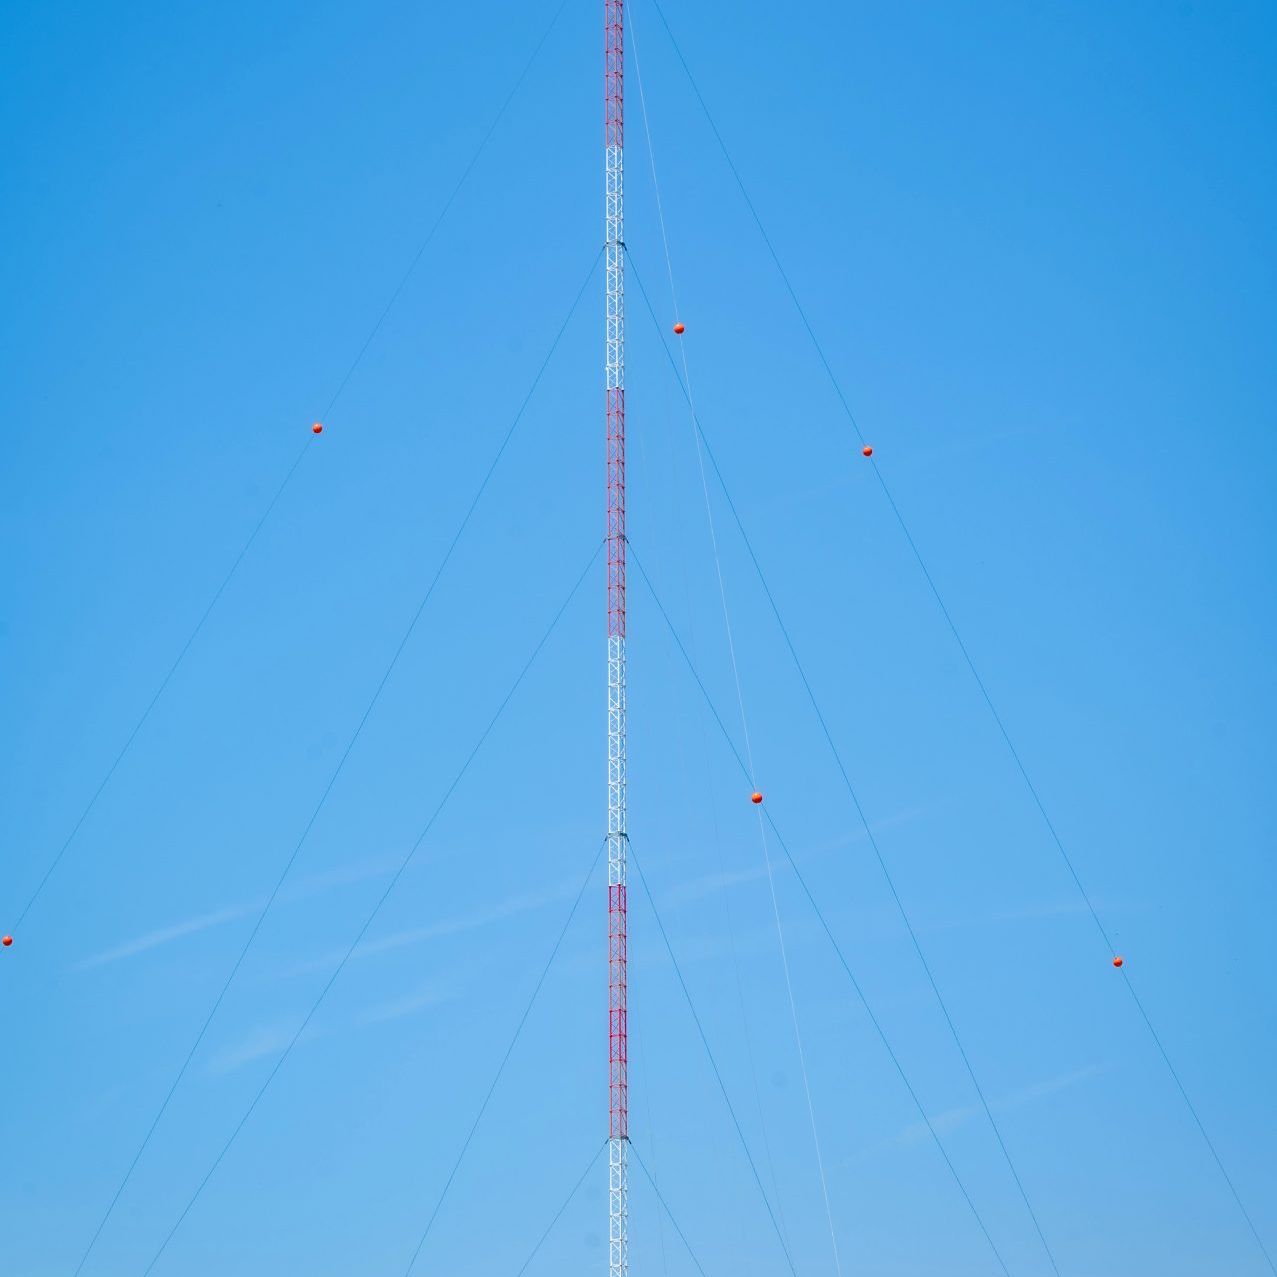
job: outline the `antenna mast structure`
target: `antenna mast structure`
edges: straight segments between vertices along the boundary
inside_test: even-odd
[[[609,1124],[609,1277],[628,1277],[627,1194],[628,1094],[626,816],[626,596],[623,159],[623,0],[605,0],[606,402],[607,448],[608,766],[608,834]]]

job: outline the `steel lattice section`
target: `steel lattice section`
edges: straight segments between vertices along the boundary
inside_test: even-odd
[[[623,0],[605,0],[605,124],[606,306],[605,313],[607,462],[607,629],[608,828],[609,1244],[609,1277],[626,1277],[628,1269],[627,1202],[628,1078],[626,842],[626,602],[624,282],[623,81],[624,60]]]
[[[627,1141],[620,1139],[610,1139],[609,1144],[609,1259],[611,1274],[626,1273],[628,1266],[627,1203],[628,1190],[627,1153]]]

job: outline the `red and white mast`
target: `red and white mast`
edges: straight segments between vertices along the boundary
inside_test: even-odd
[[[624,296],[623,145],[623,0],[605,0],[606,396],[607,438],[608,778],[609,1143],[609,1227],[610,1277],[626,1277],[628,1266],[627,1209],[628,1078],[627,1061],[626,712],[626,612]]]

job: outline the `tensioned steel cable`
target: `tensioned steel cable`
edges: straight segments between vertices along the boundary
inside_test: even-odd
[[[961,1194],[1004,1274],[1009,1277],[1007,1266],[980,1212],[954,1164],[920,1098],[834,935],[806,884],[770,810],[766,818],[778,843],[801,885],[861,1004]],[[710,695],[640,558],[630,541],[628,551],[718,729],[743,775],[748,779],[748,767]]]
[[[782,1232],[787,1234],[783,1202],[780,1193],[760,1091],[740,968],[733,918],[728,894],[723,895],[723,907],[727,925],[736,990],[740,1007],[742,1034],[744,1040],[765,1160],[768,1169]],[[680,312],[663,205],[655,164],[633,8],[630,9],[630,31],[644,132],[665,259],[668,280],[675,318]],[[735,655],[718,557],[712,509],[706,499],[706,511],[722,600],[734,675],[736,671]],[[700,455],[699,438],[693,429],[703,490],[705,486],[704,466]],[[721,871],[724,865],[721,843],[716,830],[715,843]],[[738,674],[735,681],[740,704],[740,684]],[[686,381],[690,392],[690,374]],[[748,732],[746,727],[746,741],[748,750]],[[742,721],[745,715],[741,704]],[[684,366],[686,370],[686,356],[684,352]]]
[[[661,1191],[653,1174],[647,1167],[635,1146],[631,1143],[631,1150],[660,1205],[665,1213],[701,1277],[706,1277],[705,1270]]]
[[[404,1277],[409,1277],[419,1258],[448,1194],[521,1035],[580,905],[606,844],[606,838],[600,844],[580,885],[571,907],[515,1028],[510,1040],[465,1137],[404,1271]]]
[[[219,602],[295,474],[312,443],[309,439],[298,453],[207,604],[128,735],[21,910],[11,930],[19,930],[118,769]],[[358,352],[338,384],[320,419],[326,421],[366,354],[481,157],[565,9],[567,0],[562,0],[443,205]]]
[[[650,1083],[651,1074],[647,1066],[647,1052],[641,1047],[645,1040],[643,1030],[644,1024],[639,1015],[640,998],[636,998],[636,986],[631,974],[627,984],[627,1026],[630,1031],[629,1054],[633,1064],[632,1077],[640,1086],[631,1086],[631,1102],[643,1114],[650,1157],[656,1161],[656,1108]],[[659,1213],[656,1222],[661,1277],[668,1277],[669,1269],[664,1222]],[[631,1148],[637,1145],[637,1138],[630,1136]]]
[[[127,754],[188,653],[295,474],[310,446],[309,442],[299,450],[276,490],[225,574],[134,725],[66,837],[56,852],[19,913],[12,930],[19,933],[28,914],[39,898]]]
[[[556,25],[569,0],[561,0],[558,6],[510,90],[492,120],[479,145],[444,205],[427,235],[389,299],[356,357],[339,384],[329,407],[336,402],[374,340],[439,228],[470,174],[474,169]]]
[[[869,821],[841,757],[779,609],[712,449],[704,435],[688,389],[680,382],[691,411],[694,431],[702,442],[773,613],[846,788],[921,966],[970,1079],[983,1111],[1052,1269],[1059,1276],[1059,1268],[1018,1170],[942,994]],[[631,258],[634,277],[654,323],[659,327],[654,309]],[[677,379],[678,371],[660,332],[663,347]],[[748,759],[750,784],[754,784],[752,759]]]
[[[303,1035],[320,1007],[370,929],[443,811],[574,599],[603,549],[604,542],[600,541],[505,695],[382,892],[337,963],[287,1044],[142,1273],[142,1277],[148,1277],[155,1267]]]
[[[527,392],[487,468],[464,515],[382,674],[303,828],[201,1024],[194,1039],[131,1160],[73,1273],[79,1277],[207,1034],[245,960],[272,909],[386,687],[473,516],[532,399],[574,315],[603,252],[598,251]]]
[[[703,441],[705,450],[786,644],[796,670],[802,682],[854,808],[925,976],[1021,1199],[1052,1270],[1060,1277],[1058,1265],[1024,1183],[990,1105],[916,932],[866,813],[841,757],[779,609],[712,449],[692,408],[694,428]],[[656,316],[637,270],[633,269],[634,278],[655,324]],[[661,333],[660,340],[676,377],[679,373]]]
[[[515,1276],[522,1277],[561,1218],[575,1198],[581,1187],[598,1161],[607,1144],[603,1143],[598,1146],[583,1171],[539,1238]]]
[[[836,1274],[841,1277],[842,1270],[836,1230],[802,1034],[794,993],[789,960],[762,810],[758,811],[758,827],[792,1028],[802,1080],[812,1142]],[[751,790],[757,790],[757,777],[725,583],[694,400],[686,344],[680,340],[679,349],[683,372],[682,384],[689,409],[689,417],[716,574],[722,614],[746,754],[749,765]],[[679,318],[677,292],[642,78],[635,27],[631,13],[631,31],[644,134],[654,190],[675,321]]]
[[[1058,853],[1111,959],[1117,951],[1097,910],[994,701],[887,484],[879,464],[875,460],[872,470],[929,589]],[[862,446],[867,440],[758,212],[658,1],[651,0],[691,87],[760,234],[839,401]],[[1127,991],[1230,1194],[1271,1272],[1277,1277],[1277,1266],[1246,1206],[1135,987],[1128,967],[1119,969]]]
[[[639,876],[641,885],[699,1036],[760,1195],[792,1276],[797,1277],[792,1257],[776,1217],[721,1072],[672,946],[640,863],[631,843],[626,847]]]

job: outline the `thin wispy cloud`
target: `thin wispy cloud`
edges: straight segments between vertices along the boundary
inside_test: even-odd
[[[673,887],[664,893],[664,904],[675,907],[700,900],[738,886],[753,882],[766,877],[766,867],[761,863],[754,868],[732,872],[717,872],[690,879]]]
[[[372,860],[365,860],[353,862],[299,877],[284,893],[289,898],[301,898],[378,877],[388,876],[396,867],[399,861],[393,856],[387,856]]]
[[[754,851],[758,862],[748,869],[710,873],[675,885],[663,893],[663,903],[676,906],[696,901],[739,886],[767,878],[767,870],[760,851]],[[864,840],[866,836],[863,826],[858,825],[847,833],[804,848],[794,855],[800,864]],[[874,834],[917,819],[926,809],[917,807],[870,823]],[[773,847],[773,871],[779,875],[787,873],[789,868],[785,855]]]
[[[229,906],[195,915],[145,933],[120,944],[81,959],[73,965],[72,970],[88,970],[138,956],[153,950],[260,913],[266,902],[263,897],[257,900]],[[374,861],[361,861],[300,877],[280,894],[283,901],[296,901],[372,878],[384,876],[392,871],[394,862],[387,858]]]
[[[1070,916],[1090,913],[1092,907],[1080,897],[1067,900],[1043,903],[1033,903],[1021,905],[993,914],[992,921],[1033,921],[1046,918]],[[1101,901],[1096,904],[1096,908],[1102,908],[1107,912],[1112,912],[1116,906]]]
[[[287,1048],[296,1032],[296,1026],[280,1022],[274,1025],[260,1027],[239,1040],[222,1048],[213,1055],[209,1064],[209,1071],[218,1074],[228,1073],[264,1057],[277,1056]],[[305,1036],[309,1039],[319,1035],[309,1030]]]
[[[810,858],[862,842],[867,841],[867,834],[859,819],[849,816],[847,822],[849,829],[846,833],[805,848],[802,853],[802,859]],[[925,806],[918,806],[869,822],[869,828],[875,836],[885,831],[917,820],[932,808]]]
[[[402,1019],[453,1000],[456,994],[452,991],[433,984],[400,998],[387,1001],[367,1008],[360,1017],[360,1024],[373,1025]]]
[[[1095,1064],[1038,1082],[990,1101],[990,1109],[1001,1112],[1020,1108],[1083,1083],[1107,1071],[1112,1066]],[[984,1115],[978,1103],[954,1108],[932,1116],[931,1123],[938,1135],[942,1138]],[[925,1123],[919,1121],[909,1125],[896,1135],[884,1143],[884,1147],[907,1145],[930,1139],[930,1133]]]
[[[444,918],[416,927],[401,930],[361,943],[353,956],[369,957],[442,938],[459,935],[493,925],[520,914],[531,912],[574,896],[580,885],[578,879],[544,891],[516,894],[485,908]],[[290,977],[329,969],[342,957],[344,950],[335,950],[294,965],[284,973]]]
[[[1086,901],[1075,895],[1067,899],[1042,902],[1028,902],[993,912],[954,917],[928,924],[925,930],[933,933],[1006,923],[1030,922],[1090,914],[1090,907]],[[1137,912],[1146,906],[1130,902],[1119,904],[1095,900],[1095,907],[1108,917],[1117,913],[1128,914]]]
[[[433,939],[461,934],[486,927],[516,915],[536,910],[572,894],[575,885],[565,885],[559,889],[515,895],[484,909],[458,915],[394,933],[363,945],[362,952],[367,956],[425,942]]]
[[[154,949],[249,916],[260,910],[261,904],[244,904],[197,915],[138,936],[122,944],[87,957],[74,964],[73,970],[87,970],[140,955]]]
[[[454,991],[437,983],[431,983],[398,998],[384,1001],[365,1008],[347,1026],[308,1027],[297,1044],[304,1045],[322,1039],[403,1019],[453,1000],[457,996]],[[235,1041],[227,1044],[213,1054],[207,1066],[210,1073],[227,1074],[263,1058],[276,1057],[287,1049],[297,1031],[297,1020],[289,1021],[281,1020],[269,1025],[259,1026]]]

